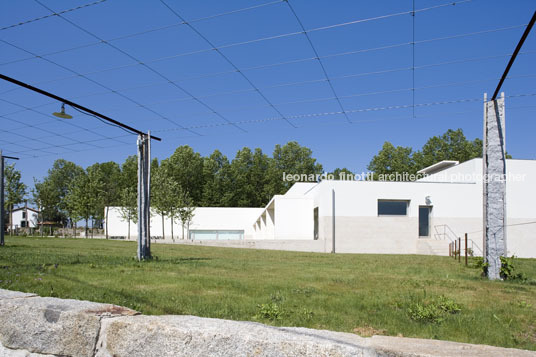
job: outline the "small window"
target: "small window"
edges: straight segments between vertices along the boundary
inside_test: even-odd
[[[384,215],[405,216],[407,215],[407,209],[409,201],[393,200],[378,200],[378,215],[380,216]]]
[[[26,219],[26,212],[23,211],[22,214],[22,218],[25,219]]]

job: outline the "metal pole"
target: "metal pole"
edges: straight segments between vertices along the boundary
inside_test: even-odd
[[[468,235],[469,234],[465,233],[465,264],[467,267],[468,263],[468,251],[467,253],[468,245]]]
[[[461,262],[461,239],[459,236],[458,241],[458,250],[459,248],[458,257],[458,261]]]
[[[335,231],[336,233],[335,218],[335,192],[333,188],[332,190],[332,249],[331,253],[335,253],[336,252],[336,248],[335,241],[336,243],[336,238]]]
[[[0,149],[0,178],[1,176],[0,185],[0,211],[1,215],[0,222],[0,246],[4,246],[4,229],[5,231],[4,222],[5,217],[4,202],[4,158],[2,154],[2,151]]]
[[[147,190],[146,188],[147,194],[147,211],[148,209],[147,216],[147,226],[146,231],[147,229],[148,249],[150,253],[151,239],[150,227],[151,225],[151,215],[150,211],[151,207],[150,201],[151,193],[150,194],[151,188],[151,134],[148,130],[147,139]]]
[[[142,149],[143,145],[142,143],[143,139],[142,135],[139,135],[137,140],[138,158],[138,168],[137,172],[138,174],[137,200],[138,222],[137,257],[138,261],[141,261],[143,256],[142,240],[143,236],[143,211],[142,200],[143,186],[142,182],[143,180],[143,176],[142,172],[143,168],[142,161],[143,151]]]

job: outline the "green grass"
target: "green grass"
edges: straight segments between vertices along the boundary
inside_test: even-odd
[[[136,245],[132,242],[76,239],[7,237],[5,246],[0,248],[0,288],[36,293],[42,296],[80,299],[117,304],[135,309],[145,314],[184,314],[238,320],[251,320],[280,326],[300,326],[349,332],[355,331],[447,340],[536,350],[536,259],[519,259],[516,266],[529,278],[528,282],[491,282],[481,278],[478,270],[464,266],[447,257],[392,255],[323,254],[159,244],[152,244],[153,261],[140,263],[135,260]],[[420,320],[420,314],[428,314]]]

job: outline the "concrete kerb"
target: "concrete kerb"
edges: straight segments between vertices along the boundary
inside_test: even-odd
[[[83,301],[45,297],[0,289],[0,356],[130,356],[316,356],[398,356],[405,357],[428,356],[536,356],[536,352],[444,341],[378,336],[364,338],[354,334],[301,328],[274,327],[252,322],[235,321],[189,316],[146,316],[120,306]]]

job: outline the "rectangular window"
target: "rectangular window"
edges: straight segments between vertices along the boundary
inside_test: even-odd
[[[378,200],[378,215],[381,216],[385,215],[396,216],[407,216],[407,210],[409,201],[401,200]]]
[[[22,214],[22,218],[25,219],[26,219],[26,212],[23,211]]]

